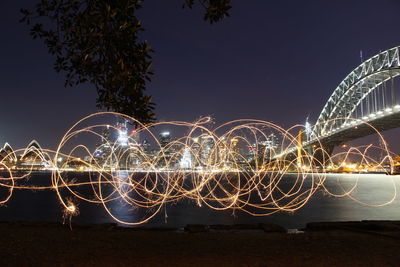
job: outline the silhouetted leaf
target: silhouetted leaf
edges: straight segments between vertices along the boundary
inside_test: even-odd
[[[40,21],[32,26],[29,32],[34,39],[39,38],[43,39],[49,53],[55,56],[54,69],[58,72],[65,71],[65,86],[72,86],[87,82],[92,83],[96,88],[98,94],[97,107],[115,111],[130,115],[144,123],[155,120],[154,109],[151,96],[146,95],[146,82],[150,81],[153,74],[151,55],[153,51],[152,47],[137,37],[144,30],[140,21],[136,16],[137,11],[142,7],[142,1],[138,0],[42,0],[31,10],[21,9],[21,22],[31,25],[31,20]],[[215,22],[229,15],[230,0],[197,0],[205,10],[204,19],[211,23]],[[194,0],[184,0],[183,8],[192,8],[195,2]]]

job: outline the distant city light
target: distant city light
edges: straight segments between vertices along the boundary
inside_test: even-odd
[[[61,145],[57,151],[42,150],[37,142],[31,142],[27,148],[15,151],[7,144],[0,151],[0,168],[13,172],[15,181],[21,180],[20,171],[29,172],[35,170],[50,171],[56,182],[51,188],[53,190],[67,189],[74,194],[83,186],[90,186],[105,193],[109,187],[115,190],[111,197],[95,194],[93,198],[78,198],[82,201],[96,202],[105,206],[109,204],[109,199],[125,201],[128,205],[145,209],[174,202],[184,198],[211,202],[220,200],[220,196],[212,195],[217,185],[229,196],[237,195],[244,196],[256,195],[262,198],[262,203],[248,201],[239,205],[244,211],[249,206],[259,210],[266,216],[287,208],[284,203],[271,210],[264,211],[265,204],[272,204],[277,200],[268,198],[272,194],[259,189],[266,188],[275,188],[272,183],[276,183],[271,177],[293,173],[301,179],[293,179],[294,184],[308,178],[312,189],[307,198],[302,198],[301,202],[290,203],[290,209],[295,210],[302,207],[315,192],[323,187],[325,177],[327,172],[357,172],[392,171],[395,160],[382,136],[378,136],[380,143],[373,149],[378,149],[384,160],[375,160],[368,150],[370,143],[362,147],[353,147],[349,144],[337,145],[340,149],[336,152],[324,148],[326,138],[341,138],[340,134],[330,135],[334,131],[349,132],[330,126],[331,131],[324,130],[328,137],[315,136],[313,140],[303,140],[304,127],[310,129],[312,125],[286,130],[272,123],[258,120],[237,120],[232,128],[226,127],[225,131],[208,129],[204,126],[199,132],[198,123],[185,123],[187,135],[171,138],[171,131],[154,132],[155,127],[147,126],[137,129],[137,134],[127,135],[133,131],[128,130],[126,121],[110,127],[106,125],[80,126],[72,129],[60,141]],[[63,207],[65,216],[72,216],[79,213],[78,206],[59,194],[59,201]],[[101,180],[73,181],[66,175],[69,171],[78,172],[87,172],[91,175],[96,174]],[[82,133],[93,134],[98,142],[94,150],[75,139]],[[127,221],[109,213],[117,222],[130,225],[144,224],[154,213],[147,209],[149,215],[134,221]],[[8,192],[25,189],[44,190],[49,188],[38,185],[21,187],[19,185]],[[233,197],[229,201],[221,203],[223,209],[236,205],[237,198]],[[349,119],[340,127],[354,125],[358,120]],[[345,155],[357,156],[360,160],[349,161]],[[244,174],[248,179],[246,186],[240,185]],[[182,125],[171,122],[162,122],[171,127]],[[67,144],[71,139],[77,145],[72,147]],[[75,155],[77,150],[83,150],[86,154]],[[319,154],[324,155],[324,162],[319,158]]]
[[[168,131],[163,131],[165,132],[161,132],[160,135],[164,137],[166,137],[170,135],[170,132]]]
[[[118,138],[117,140],[121,146],[127,146],[128,144],[128,140],[127,131],[122,129],[118,131]]]

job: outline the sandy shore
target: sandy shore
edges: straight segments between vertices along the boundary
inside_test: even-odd
[[[320,228],[316,231],[312,231],[299,234],[267,233],[256,231],[189,233],[158,229],[147,229],[138,230],[121,228],[110,225],[75,226],[71,231],[67,225],[56,224],[24,223],[0,223],[0,266],[145,266],[341,266],[345,265],[358,266],[400,266],[400,233],[396,232],[371,234],[369,232]]]

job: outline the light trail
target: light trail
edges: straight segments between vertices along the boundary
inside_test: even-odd
[[[245,119],[232,121],[210,129],[211,118],[207,117],[192,123],[179,121],[159,122],[145,125],[126,115],[110,112],[101,112],[87,116],[76,123],[67,131],[54,151],[33,146],[10,152],[0,160],[0,166],[3,170],[0,175],[0,204],[5,204],[10,200],[15,190],[53,190],[56,194],[67,219],[79,214],[79,203],[83,201],[101,205],[108,214],[117,222],[128,225],[138,225],[146,223],[153,218],[169,203],[174,203],[183,199],[190,199],[199,206],[204,206],[216,210],[242,211],[255,216],[266,216],[279,212],[294,212],[306,205],[313,195],[320,190],[333,197],[348,197],[361,204],[376,207],[391,204],[395,199],[397,194],[395,181],[392,177],[393,193],[392,198],[382,203],[365,203],[354,196],[355,190],[362,181],[362,175],[358,175],[354,184],[348,189],[339,182],[341,192],[330,192],[325,183],[327,174],[337,162],[342,162],[342,166],[336,167],[360,172],[364,170],[385,170],[390,173],[394,170],[394,154],[389,151],[387,144],[382,135],[376,131],[379,145],[368,144],[356,147],[349,146],[332,155],[319,146],[314,149],[303,146],[297,133],[305,128],[300,124],[286,130],[275,124],[266,121]],[[144,215],[134,221],[126,221],[115,215],[109,205],[112,201],[119,201],[137,210],[142,210]],[[118,126],[112,126],[110,122],[115,119],[137,125],[133,132],[127,134],[124,128],[123,142],[110,141],[104,133],[122,131]],[[47,185],[36,185],[30,178],[37,165],[45,161],[45,168],[52,173]],[[172,140],[164,140],[156,134],[156,129],[170,129],[175,127],[186,133]],[[281,138],[279,145],[267,148],[271,132]],[[149,148],[138,142],[138,136],[146,137],[154,149],[149,152]],[[25,162],[25,169],[22,173],[15,167],[19,159]],[[88,144],[88,140],[102,141],[94,149]],[[240,151],[251,148],[252,152],[248,156]],[[85,174],[76,173],[77,169]],[[97,123],[104,120],[109,123]],[[179,163],[184,158],[184,164]],[[351,158],[352,164],[347,163]]]

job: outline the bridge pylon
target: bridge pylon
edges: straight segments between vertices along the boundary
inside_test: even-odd
[[[307,135],[306,131],[302,130],[300,130],[297,136],[297,167],[300,168],[305,168],[303,167],[309,168],[311,167],[310,156],[313,155],[309,152],[312,152],[309,146],[305,147],[303,145],[305,141],[306,139],[307,141]]]

